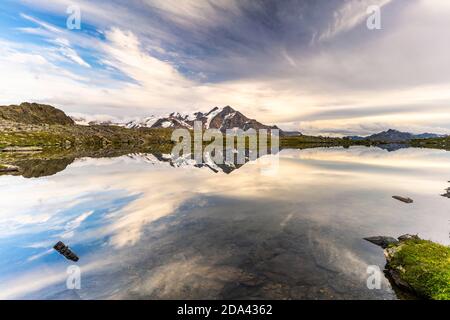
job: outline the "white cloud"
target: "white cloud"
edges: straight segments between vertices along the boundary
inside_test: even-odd
[[[268,123],[288,123],[291,128],[296,123],[305,126],[305,132],[318,132],[347,124],[355,129],[372,124],[385,124],[394,127],[410,124],[410,131],[433,127],[433,120],[450,118],[446,103],[450,103],[450,66],[448,58],[450,47],[443,41],[450,26],[445,14],[449,9],[445,2],[436,0],[431,4],[426,1],[411,2],[399,12],[394,12],[394,2],[381,0],[374,3],[383,6],[383,29],[352,42],[352,34],[345,31],[368,32],[362,22],[367,15],[366,8],[374,1],[346,1],[335,13],[334,19],[317,37],[325,41],[313,43],[307,51],[280,45],[268,47],[267,51],[247,52],[251,57],[232,51],[227,55],[211,58],[206,62],[199,57],[192,57],[192,64],[205,72],[212,66],[222,70],[233,69],[242,72],[243,76],[215,82],[206,82],[205,77],[191,78],[174,63],[162,57],[172,54],[166,47],[179,41],[175,35],[142,20],[147,10],[159,10],[166,19],[199,37],[208,29],[223,26],[231,15],[237,18],[242,14],[236,1],[201,5],[195,1],[184,2],[181,6],[172,6],[172,2],[151,0],[138,12],[133,11],[134,2],[124,11],[117,3],[105,5],[110,9],[108,15],[95,3],[81,1],[83,19],[103,27],[104,40],[59,28],[29,16],[23,16],[41,27],[21,30],[44,36],[57,47],[52,51],[45,47],[34,47],[31,52],[10,43],[0,51],[0,67],[12,76],[1,80],[0,103],[17,103],[24,100],[32,100],[54,104],[71,113],[106,114],[123,118],[180,111],[208,110],[214,106],[231,105],[249,116]],[[104,70],[93,69],[73,48],[73,44],[95,53],[95,58],[105,66]],[[63,9],[67,1],[49,1],[39,7],[58,12]],[[63,58],[83,67],[78,69],[64,69],[59,62]],[[446,124],[435,124],[436,130],[450,129]],[[111,76],[118,71],[124,79]],[[9,61],[21,61],[13,66]],[[254,7],[255,13],[262,9]],[[219,15],[226,12],[230,15]]]
[[[50,42],[55,44],[59,46],[58,51],[61,54],[65,57],[74,62],[84,67],[90,68],[91,66],[79,56],[77,52],[72,48],[70,43],[69,40],[62,38],[57,38],[54,40],[50,40]]]
[[[20,16],[25,19],[35,23],[42,27],[48,31],[55,33],[61,33],[62,31],[58,28],[41,20],[37,19],[33,17],[22,13]]]
[[[335,11],[333,15],[333,19],[325,31],[324,31],[318,36],[318,40],[320,41],[329,39],[342,33],[350,30],[367,19],[368,18],[367,11],[368,6],[377,6],[381,8],[387,4],[388,4],[393,0],[351,0],[343,3],[339,9]]]

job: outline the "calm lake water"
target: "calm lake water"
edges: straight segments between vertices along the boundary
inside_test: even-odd
[[[354,147],[348,149],[341,148],[296,150],[283,150],[279,155],[278,171],[266,172],[262,162],[249,163],[229,173],[190,166],[174,167],[150,154],[135,154],[113,158],[84,158],[76,160],[64,170],[51,176],[29,179],[18,176],[0,176],[0,298],[51,299],[186,299],[222,298],[232,299],[398,299],[383,274],[381,289],[369,290],[366,284],[368,266],[374,265],[383,270],[385,260],[381,249],[365,241],[363,237],[378,235],[399,236],[408,232],[448,245],[450,225],[450,200],[440,196],[450,184],[450,152],[435,150],[403,149],[392,152],[376,148]],[[67,267],[73,264],[53,250],[52,246],[60,240],[69,245],[80,258],[77,264],[81,269],[81,290],[66,289]],[[393,195],[409,196],[416,201],[408,205],[392,199]]]

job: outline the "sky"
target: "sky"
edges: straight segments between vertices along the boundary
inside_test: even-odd
[[[450,2],[446,0],[292,0],[280,1],[258,0],[69,0],[3,0],[0,7],[0,105],[16,104],[26,101],[51,104],[72,115],[86,115],[99,119],[116,118],[125,119],[178,112],[208,111],[214,107],[229,105],[250,117],[268,124],[277,124],[283,129],[298,130],[310,134],[337,135],[369,134],[392,128],[416,133],[423,132],[450,133],[450,18]],[[374,14],[366,10],[373,5],[380,7],[381,29],[369,29],[366,22]],[[72,11],[67,9],[80,9],[80,29],[68,29]]]

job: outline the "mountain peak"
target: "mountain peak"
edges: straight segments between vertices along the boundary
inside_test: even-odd
[[[237,111],[235,110],[231,107],[229,106],[225,106],[222,110],[222,112],[231,113]]]

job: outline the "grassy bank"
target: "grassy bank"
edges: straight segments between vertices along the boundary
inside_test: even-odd
[[[412,140],[410,144],[411,146],[415,147],[428,148],[437,149],[450,150],[450,137],[445,137],[447,138],[438,138],[424,139],[420,139]]]
[[[62,147],[85,146],[93,146],[102,147],[110,145],[122,145],[122,144],[139,146],[146,145],[173,145],[171,139],[172,129],[150,129],[146,128],[136,129],[130,129],[114,126],[98,126],[60,125],[30,126],[26,128],[14,124],[15,127],[9,130],[0,130],[0,149],[13,146],[18,147]],[[307,136],[297,136],[295,137],[280,137],[280,148],[302,148],[326,146],[348,146],[362,144],[359,142],[353,142],[345,139]],[[205,145],[209,143],[204,142]]]
[[[171,134],[171,130],[165,129],[143,129],[135,130],[112,126],[86,126],[70,125],[66,126],[62,125],[48,125],[44,126],[34,126],[23,129],[19,126],[12,128],[8,127],[0,131],[0,148],[13,146],[18,147],[60,147],[91,146],[102,147],[112,145],[135,145],[133,146],[173,144],[170,140]]]
[[[30,125],[7,122],[0,122],[0,149],[7,147],[32,147],[65,148],[84,146],[92,147],[90,146],[101,147],[112,146],[117,147],[122,145],[139,146],[153,145],[158,147],[163,146],[171,147],[174,143],[171,141],[172,129],[151,129],[147,128],[135,129],[131,129],[115,126],[102,126],[58,125]],[[361,140],[355,140],[327,137],[301,135],[303,136],[292,136],[280,137],[280,148],[292,148],[301,149],[319,147],[329,147],[340,146],[344,147],[357,146],[376,146],[382,144],[381,142]],[[431,148],[450,150],[450,138],[441,138],[437,139],[421,139],[410,141],[409,145],[414,147]],[[204,142],[205,146],[209,142]],[[268,142],[270,145],[270,138]]]
[[[377,145],[377,143],[368,141],[362,141],[352,140],[343,138],[329,137],[315,136],[311,136],[301,135],[303,136],[284,137],[280,137],[280,147],[285,148],[304,148],[306,146],[322,147],[320,146],[327,147],[339,146],[346,147],[362,145],[365,146]]]
[[[392,246],[386,250],[388,257],[388,269],[393,270],[397,273],[401,280],[407,283],[418,296],[429,299],[440,300],[450,300],[450,247],[417,238],[413,238],[401,242],[397,245]]]

